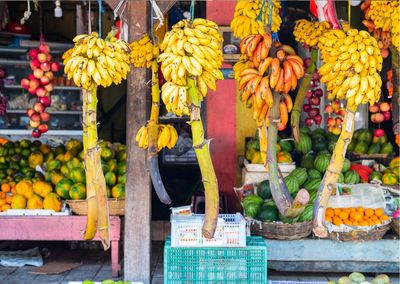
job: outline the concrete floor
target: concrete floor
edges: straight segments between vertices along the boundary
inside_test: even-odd
[[[56,259],[71,260],[71,262],[81,262],[82,265],[70,271],[55,275],[36,275],[29,272],[32,267],[27,266],[19,268],[11,267],[0,267],[0,284],[68,284],[69,281],[80,281],[88,279],[101,282],[102,280],[111,279],[111,269],[109,253],[98,250],[86,250],[78,249],[74,250],[68,249],[60,249],[55,245],[51,245],[51,255],[45,262]],[[304,282],[312,283],[314,282],[325,283],[330,280],[338,280],[344,273],[291,273],[274,271],[268,270],[268,278],[272,284],[282,281]],[[152,270],[152,284],[163,284],[163,242],[153,242],[153,256],[151,264]],[[390,275],[393,284],[400,284],[399,275]],[[371,274],[367,275],[370,279],[375,275]],[[114,278],[114,280],[121,280],[121,278]]]

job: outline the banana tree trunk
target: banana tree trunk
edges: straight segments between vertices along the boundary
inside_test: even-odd
[[[96,88],[92,90],[83,90],[83,124],[84,132],[83,137],[85,156],[84,154],[84,159],[86,175],[86,179],[88,211],[87,227],[84,235],[84,239],[89,240],[94,238],[97,230],[104,249],[107,250],[110,246],[109,215],[105,180],[101,164],[101,149],[98,145],[97,124],[97,90]]]
[[[267,166],[266,164],[267,150],[267,142],[268,144],[267,135],[267,128],[265,124],[265,122],[264,121],[262,126],[258,128],[259,139],[260,143],[260,150],[262,161],[264,162],[264,166],[268,167]]]
[[[160,201],[165,204],[171,204],[171,200],[163,184],[159,170],[158,161],[157,145],[158,133],[158,122],[160,103],[160,93],[158,77],[158,65],[157,61],[153,61],[152,64],[152,103],[151,110],[150,119],[147,126],[148,128],[148,144],[147,155],[148,165],[150,172],[150,176],[156,193]]]
[[[399,53],[396,48],[392,45],[391,44],[390,51],[391,49],[392,63],[392,68],[393,76],[392,81],[393,85],[392,106],[393,131],[395,135],[400,133],[399,112],[399,105],[400,103],[399,98],[400,88],[400,84],[399,63],[400,60]]]
[[[318,56],[318,49],[313,48],[311,52],[311,62],[308,68],[307,68],[305,77],[303,78],[298,91],[296,97],[292,111],[291,116],[291,126],[294,139],[297,144],[300,140],[299,124],[303,103],[308,89],[314,72],[316,68]]]
[[[204,237],[208,238],[212,238],[214,235],[218,219],[219,209],[219,196],[217,180],[213,166],[207,142],[204,137],[204,129],[201,117],[201,103],[195,81],[191,77],[188,80],[188,92],[191,103],[190,108],[190,120],[189,124],[191,125],[193,141],[193,147],[195,151],[202,177],[202,179],[205,191],[205,218],[202,230]]]
[[[268,129],[267,163],[268,167],[268,174],[272,195],[280,213],[285,216],[290,218],[294,218],[300,215],[303,211],[308,202],[310,197],[308,193],[305,189],[301,189],[297,194],[294,200],[290,195],[287,187],[278,166],[276,155],[276,150],[278,127],[280,121],[279,112],[280,94],[274,92],[274,99],[269,118],[270,123]]]
[[[328,234],[327,230],[324,224],[325,213],[328,202],[342,169],[348,144],[350,143],[354,132],[355,114],[357,110],[357,106],[346,107],[346,112],[342,126],[342,130],[333,152],[330,163],[319,188],[313,210],[313,218],[314,234],[318,237],[325,238]]]

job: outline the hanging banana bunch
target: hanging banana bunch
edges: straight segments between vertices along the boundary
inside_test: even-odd
[[[382,70],[382,57],[378,45],[377,40],[365,31],[359,31],[355,29],[349,29],[345,31],[339,30],[331,30],[323,34],[320,40],[321,55],[324,63],[318,71],[321,77],[321,82],[326,82],[328,93],[328,99],[341,99],[347,101],[346,112],[341,133],[333,152],[331,160],[319,189],[317,197],[317,201],[314,206],[314,233],[319,237],[327,237],[327,230],[324,226],[325,209],[327,205],[329,198],[341,172],[346,152],[347,146],[351,141],[354,130],[354,123],[355,113],[359,105],[369,103],[372,105],[380,99],[381,89],[382,82],[378,72]]]
[[[296,143],[299,143],[300,139],[299,125],[302,108],[306,93],[309,86],[314,72],[316,68],[317,63],[318,51],[317,47],[319,44],[319,40],[323,33],[331,29],[330,23],[326,21],[320,22],[313,22],[303,19],[296,21],[293,33],[296,40],[307,46],[311,49],[311,63],[307,69],[306,74],[301,83],[298,90],[294,104],[291,117],[291,124],[293,136]]]
[[[158,163],[158,152],[165,147],[172,149],[176,144],[178,138],[178,134],[175,128],[171,125],[167,125],[159,124],[160,93],[158,77],[158,66],[157,59],[159,55],[159,47],[151,41],[146,33],[140,40],[130,43],[131,53],[131,61],[134,66],[138,68],[143,67],[151,67],[152,73],[152,87],[151,92],[152,98],[152,102],[150,118],[146,125],[142,126],[137,132],[135,140],[137,144],[140,148],[147,149],[147,157],[150,174],[154,188],[158,197],[163,204],[170,204],[171,200],[163,184],[159,170]]]
[[[272,32],[278,32],[280,28],[282,21],[280,14],[281,3],[277,0],[268,1],[262,0],[238,0],[235,9],[234,16],[232,20],[230,25],[234,35],[236,37],[242,38],[252,34],[256,35],[264,33],[264,24],[270,24]],[[270,19],[272,19],[272,23],[270,23]],[[270,4],[273,7],[269,7]],[[272,16],[270,15],[272,11]]]
[[[88,207],[87,224],[84,236],[85,240],[93,239],[98,229],[100,239],[105,249],[109,249],[110,243],[109,218],[106,187],[100,159],[101,149],[98,144],[97,125],[97,86],[109,87],[112,83],[119,84],[124,78],[125,80],[130,68],[127,62],[129,62],[129,46],[123,41],[115,38],[112,31],[105,40],[99,38],[97,33],[77,35],[74,39],[74,47],[67,51],[63,54],[64,64],[64,71],[70,80],[72,78],[75,84],[83,88],[83,130],[84,160],[86,175],[87,199]]]
[[[160,46],[162,53],[157,60],[161,63],[161,70],[167,82],[163,85],[161,97],[168,110],[179,116],[190,115],[190,124],[192,129],[193,145],[199,165],[205,190],[205,218],[203,226],[203,235],[207,238],[212,238],[217,224],[219,209],[219,201],[217,181],[207,143],[204,137],[205,133],[200,114],[201,102],[208,93],[209,89],[216,91],[216,80],[223,80],[223,75],[219,69],[223,60],[221,47],[223,40],[219,33],[218,25],[211,21],[205,19],[197,18],[192,21],[183,20],[174,25],[171,31],[167,32]]]

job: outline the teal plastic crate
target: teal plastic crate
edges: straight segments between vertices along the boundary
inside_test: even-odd
[[[200,283],[231,284],[237,283],[244,284],[263,284],[267,283],[267,247],[262,237],[253,236],[247,238],[246,242],[247,246],[238,248],[214,247],[171,247],[170,237],[166,240],[164,248],[164,284],[189,284],[193,283],[202,284]]]

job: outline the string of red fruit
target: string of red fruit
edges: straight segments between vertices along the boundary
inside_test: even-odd
[[[310,83],[309,88],[305,96],[307,100],[307,103],[303,105],[303,109],[307,114],[308,117],[305,120],[305,125],[309,127],[314,123],[317,125],[320,125],[322,121],[322,116],[320,113],[319,104],[320,106],[321,97],[323,97],[323,91],[320,87],[320,79],[317,69],[313,74]],[[304,61],[304,66],[306,70],[311,63],[311,58],[306,58]]]
[[[41,43],[38,49],[32,49],[28,52],[31,59],[30,63],[30,67],[33,72],[27,76],[29,77],[21,79],[21,86],[25,89],[32,95],[37,96],[37,101],[32,108],[27,108],[27,114],[30,119],[30,126],[32,129],[32,137],[39,138],[44,133],[48,131],[48,127],[47,123],[50,119],[50,114],[44,110],[51,105],[51,93],[54,88],[53,82],[54,76],[53,72],[58,72],[60,69],[60,64],[57,62],[52,62],[52,57],[50,54],[50,49],[48,45]]]

